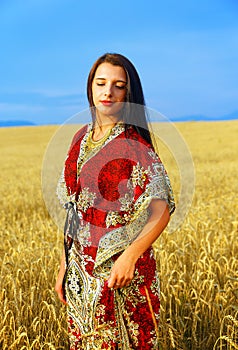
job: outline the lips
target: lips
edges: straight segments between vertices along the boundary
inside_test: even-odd
[[[105,106],[110,106],[114,103],[112,101],[108,100],[101,100],[100,102]]]

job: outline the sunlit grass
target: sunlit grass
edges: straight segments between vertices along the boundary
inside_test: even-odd
[[[182,123],[176,124],[187,143],[193,157],[196,174],[196,187],[192,207],[183,224],[172,234],[164,232],[155,245],[161,281],[161,302],[160,349],[213,350],[231,350],[238,349],[238,258],[238,224],[237,177],[238,121],[212,123]],[[41,127],[13,128],[0,129],[1,161],[0,253],[0,349],[6,350],[41,349],[66,349],[67,339],[67,326],[65,320],[65,309],[57,299],[54,290],[54,285],[58,269],[63,237],[49,216],[42,199],[41,180],[41,171],[43,156],[49,141],[57,127],[53,126]],[[176,195],[179,193],[178,169],[172,155],[161,142],[159,148],[161,157],[169,173]]]

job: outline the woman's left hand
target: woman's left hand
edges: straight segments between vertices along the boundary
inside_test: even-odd
[[[125,250],[118,258],[115,262],[111,270],[111,272],[110,276],[108,280],[108,287],[116,289],[124,287],[129,285],[134,276],[135,267],[135,263],[132,258],[127,255]]]

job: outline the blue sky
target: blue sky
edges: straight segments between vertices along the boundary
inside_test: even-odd
[[[214,118],[227,115],[238,111],[238,0],[149,0],[92,1],[80,0],[0,0],[0,39],[1,43],[0,88],[0,120],[21,119],[32,121],[38,124],[61,123],[83,109],[88,108],[85,92],[87,75],[96,58],[106,52],[118,52],[124,54],[134,63],[140,74],[148,107],[155,109],[171,119],[178,119],[184,116],[202,115]]]

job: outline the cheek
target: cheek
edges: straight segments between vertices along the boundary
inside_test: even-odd
[[[92,94],[94,105],[95,103],[98,99],[98,95],[99,95],[98,89],[94,86],[92,86]]]
[[[126,92],[124,89],[123,91],[119,91],[117,97],[119,98],[117,98],[119,102],[124,102],[126,98]]]

